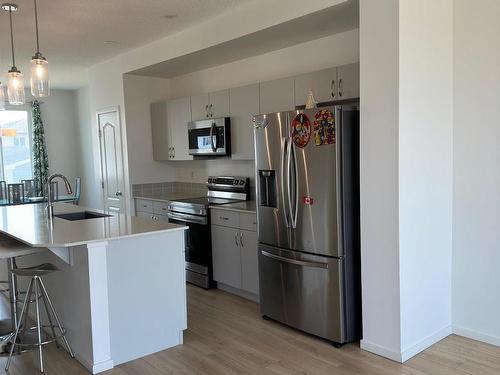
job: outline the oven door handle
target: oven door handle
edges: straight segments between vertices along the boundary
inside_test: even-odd
[[[207,217],[174,212],[169,212],[168,214],[168,218],[171,219],[187,222],[199,224],[203,225],[207,225],[208,223]]]

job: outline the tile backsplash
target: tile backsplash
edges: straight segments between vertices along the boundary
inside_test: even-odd
[[[133,184],[132,187],[133,196],[159,196],[168,193],[190,193],[204,195],[208,192],[207,191],[206,184],[202,183],[176,182],[163,182],[161,183]]]

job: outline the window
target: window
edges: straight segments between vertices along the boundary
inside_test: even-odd
[[[32,161],[29,113],[23,109],[8,109],[0,112],[0,167],[0,179],[4,180],[8,183],[17,183],[24,179],[32,179],[33,174],[32,167]]]

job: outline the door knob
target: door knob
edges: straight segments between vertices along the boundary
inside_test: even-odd
[[[122,192],[121,191],[118,191],[114,194],[118,197],[119,196],[122,196]]]

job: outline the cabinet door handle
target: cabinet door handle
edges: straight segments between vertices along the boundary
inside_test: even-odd
[[[339,98],[342,97],[342,79],[339,79],[338,86],[338,94]]]
[[[209,107],[209,117],[213,118],[211,117],[213,117],[213,113],[212,108],[213,108],[213,104],[210,104]]]
[[[206,104],[205,109],[206,114],[206,118],[210,117],[209,116],[209,111],[208,113],[209,106],[210,105]]]
[[[332,80],[331,83],[331,94],[332,98],[335,98],[335,80]]]
[[[241,247],[244,247],[243,237],[243,233],[241,231],[240,234],[240,241]]]
[[[236,232],[234,237],[236,246],[239,247],[238,240],[238,233]]]
[[[172,150],[173,150],[173,154],[172,158],[175,159],[175,147],[173,147]]]

